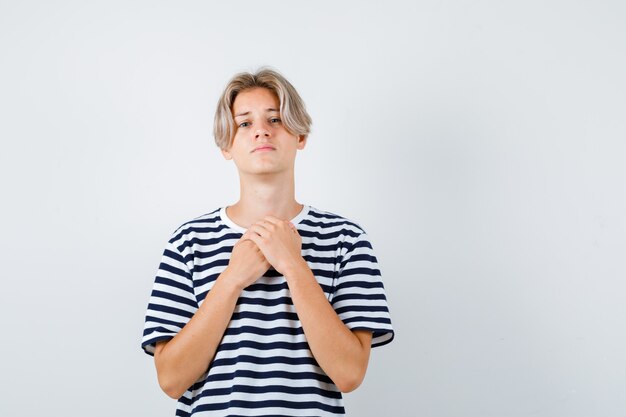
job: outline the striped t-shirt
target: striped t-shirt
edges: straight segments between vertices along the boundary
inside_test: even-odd
[[[336,416],[345,414],[341,393],[317,363],[311,352],[291,298],[286,279],[271,267],[265,275],[242,291],[226,331],[208,370],[178,399],[176,416]],[[373,331],[372,347],[383,345],[393,340],[393,332],[383,285],[375,256],[367,235],[359,225],[340,216],[305,205],[302,210],[292,221],[302,239],[302,254],[335,311],[348,328]],[[223,207],[183,224],[173,234],[167,243],[157,273],[146,314],[142,346],[147,353],[153,355],[156,342],[173,338],[196,312],[218,276],[227,267],[232,248],[246,230],[229,219]]]

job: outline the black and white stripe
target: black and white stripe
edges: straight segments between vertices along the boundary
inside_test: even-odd
[[[218,350],[208,370],[178,401],[176,416],[231,416],[235,415],[258,416],[335,416],[344,414],[341,393],[319,366],[311,352],[296,313],[285,278],[271,268],[266,274],[242,292]],[[393,339],[393,331],[377,261],[367,235],[360,226],[340,216],[305,205],[301,213],[292,220],[302,238],[302,254],[337,314],[350,329],[365,329],[373,332],[372,346],[384,345]],[[142,346],[148,354],[154,354],[155,342],[173,338],[194,314],[219,275],[226,267],[234,245],[245,230],[232,222],[223,207],[186,223],[177,229],[167,243],[155,280],[146,315]]]

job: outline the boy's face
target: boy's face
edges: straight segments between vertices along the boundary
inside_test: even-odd
[[[288,132],[282,123],[279,108],[279,100],[271,91],[264,88],[256,88],[238,93],[232,107],[235,129],[235,134],[230,148],[222,151],[225,158],[234,160],[240,174],[268,174],[285,172],[293,169],[297,150],[304,148],[306,142],[305,138],[294,135]]]

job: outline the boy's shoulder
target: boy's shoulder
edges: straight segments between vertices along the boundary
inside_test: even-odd
[[[307,217],[301,222],[309,225],[322,227],[324,228],[339,227],[359,233],[366,233],[363,227],[358,223],[345,216],[338,214],[333,211],[328,211],[319,209],[313,206],[309,206],[309,211]]]
[[[227,227],[221,222],[220,213],[221,207],[220,207],[193,218],[184,222],[174,229],[174,230],[171,234],[170,242],[179,241],[187,237],[200,233],[204,233],[219,232]]]
[[[209,212],[206,212],[191,219],[181,224],[179,228],[199,226],[204,226],[214,224],[220,222],[220,213],[223,207],[219,207]]]

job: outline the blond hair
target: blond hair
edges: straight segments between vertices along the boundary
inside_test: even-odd
[[[301,98],[294,87],[280,73],[268,68],[261,68],[256,73],[244,72],[235,75],[228,83],[218,102],[215,114],[213,133],[217,146],[224,150],[229,149],[236,131],[232,113],[232,109],[236,96],[243,91],[255,88],[266,88],[278,97],[280,108],[280,114],[284,127],[292,134],[307,137],[310,132],[312,121]]]

